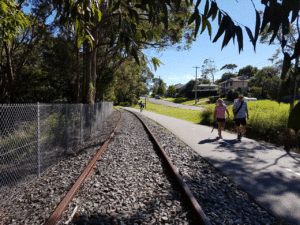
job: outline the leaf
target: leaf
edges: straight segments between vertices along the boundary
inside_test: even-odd
[[[277,22],[273,31],[273,34],[270,40],[269,44],[271,44],[274,40],[279,30],[280,22],[278,25]]]
[[[206,3],[204,13],[205,17],[207,15],[209,7],[209,0],[206,0]]]
[[[270,7],[266,6],[264,13],[263,18],[262,24],[260,32],[264,32],[263,31],[268,23],[270,22]]]
[[[223,41],[221,51],[223,48],[223,47],[227,46],[227,45],[229,42],[232,36],[231,33],[227,27]]]
[[[212,18],[213,21],[216,16],[216,12],[217,14],[218,8],[217,3],[213,1],[211,4],[211,7],[207,15],[205,16],[208,18],[213,15],[214,15]]]
[[[197,36],[200,26],[201,22],[201,18],[199,14],[196,18],[195,34],[195,38]]]
[[[125,48],[126,52],[129,52],[129,45],[130,41],[128,37],[125,37],[124,44],[125,42]]]
[[[132,48],[131,53],[133,57],[134,57],[136,62],[137,62],[138,65],[140,65],[139,58],[137,54],[137,52],[135,48]]]
[[[211,38],[211,24],[210,23],[204,15],[202,15],[202,26],[201,35],[207,26],[208,30],[208,32],[210,36],[210,40]]]
[[[114,43],[116,39],[116,33],[114,32],[112,32],[110,42],[110,47],[113,47]]]
[[[293,5],[292,10],[293,8],[292,15],[291,23],[293,23],[297,17],[299,12],[300,4],[298,0],[293,0],[292,5]]]
[[[135,19],[138,25],[139,23],[139,16],[136,10],[133,9],[132,12],[133,16]]]
[[[288,34],[290,30],[289,27],[289,21],[288,17],[284,17],[286,18],[283,18],[282,25],[282,32],[284,35]]]
[[[254,51],[256,51],[256,43],[258,39],[260,24],[260,16],[258,12],[256,10],[256,24],[255,31],[255,35],[254,42],[255,40],[254,45]]]
[[[190,18],[188,22],[188,26],[189,25],[194,22],[197,17],[198,15],[199,17],[199,11],[197,7],[194,12]]]
[[[228,24],[228,20],[227,16],[224,16],[220,25],[217,33],[213,41],[213,43],[216,42],[223,33],[228,25],[230,24]]]
[[[219,9],[218,20],[218,24],[220,25],[222,17],[222,14],[220,10]]]
[[[255,44],[255,40],[250,29],[246,26],[245,27],[245,28],[251,41],[253,44],[254,46]]]
[[[160,64],[164,65],[161,61],[154,57],[153,59],[152,57],[152,61],[155,71],[157,70],[157,66],[160,66]]]
[[[121,1],[119,0],[115,5],[112,10],[112,12],[116,11],[118,8],[119,10],[119,8]]]
[[[239,54],[240,52],[243,48],[243,37],[242,30],[240,26],[236,26],[235,29],[236,27],[236,31],[237,39],[239,47]]]
[[[300,38],[298,38],[298,39],[295,46],[294,51],[294,52],[291,58],[293,59],[299,56],[300,52]]]
[[[285,51],[284,56],[283,66],[282,68],[281,79],[284,80],[287,73],[290,68],[291,64],[291,59],[288,53],[286,52]]]
[[[198,8],[198,7],[201,2],[201,0],[197,0],[195,7],[195,9]],[[191,5],[193,1],[191,0]]]

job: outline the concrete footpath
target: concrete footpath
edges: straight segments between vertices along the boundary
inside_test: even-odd
[[[218,140],[216,128],[211,134],[212,128],[205,126],[178,119],[146,111],[143,111],[142,114],[156,121],[174,134],[218,169],[228,176],[254,198],[263,207],[275,215],[280,217],[290,224],[295,225],[300,224],[300,155],[295,153],[289,153],[270,144],[261,143],[251,139],[243,138],[241,143],[236,141],[236,134],[222,132],[223,140]],[[138,109],[123,107],[131,111],[139,112]]]

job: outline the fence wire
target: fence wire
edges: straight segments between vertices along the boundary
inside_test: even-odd
[[[0,206],[12,200],[14,196],[20,192],[24,186],[36,178],[41,176],[42,173],[59,162],[70,151],[76,148],[89,139],[94,134],[98,131],[99,126],[113,111],[113,104],[110,102],[101,102],[103,103],[89,104],[26,104],[0,105]]]

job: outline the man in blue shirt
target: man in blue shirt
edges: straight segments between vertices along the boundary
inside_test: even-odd
[[[144,105],[142,101],[140,103],[140,111],[141,113],[144,107]]]
[[[242,100],[244,100],[243,95],[239,95],[238,101],[234,103],[233,110],[234,118],[236,126],[237,134],[238,135],[237,138],[240,141],[246,128],[246,123],[247,125],[246,118],[246,113],[247,115],[247,119],[249,119],[249,116],[247,107],[247,103]]]

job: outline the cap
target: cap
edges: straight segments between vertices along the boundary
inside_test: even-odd
[[[239,97],[243,98],[244,97],[243,94],[241,94],[237,97],[241,98]]]

